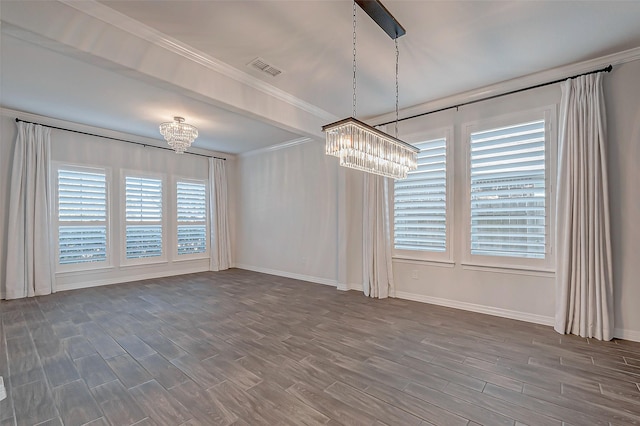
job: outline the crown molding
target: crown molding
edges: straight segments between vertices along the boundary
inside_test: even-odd
[[[569,64],[497,83],[454,95],[427,102],[400,110],[400,121],[405,117],[428,113],[442,108],[446,108],[465,103],[489,97],[502,95],[517,90],[553,81],[564,79],[569,77],[605,67],[612,64],[615,72],[615,66],[629,62],[640,60],[640,46],[623,51],[585,61]],[[395,121],[395,112],[382,115],[369,118],[365,121],[370,123]]]
[[[245,152],[237,155],[239,158],[243,158],[266,153],[292,147],[298,145],[313,141],[313,138],[303,137],[291,140],[278,144]]]
[[[96,19],[181,56],[191,61],[255,89],[326,121],[337,120],[334,115],[314,105],[300,99],[274,86],[248,74],[171,37],[94,0],[79,1],[75,0],[57,0],[60,2]]]

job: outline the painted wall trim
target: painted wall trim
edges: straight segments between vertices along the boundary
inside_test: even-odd
[[[542,325],[553,326],[554,322],[554,318],[530,313],[522,312],[500,308],[477,304],[429,296],[406,292],[396,291],[396,297],[398,298],[426,303],[453,308],[490,315],[506,318],[529,322]]]
[[[288,148],[313,141],[314,139],[307,137],[301,137],[270,146],[253,150],[238,154],[238,157],[243,158],[266,153],[279,150]]]
[[[429,296],[406,292],[400,292],[396,291],[396,298],[443,306],[468,311],[522,321],[549,326],[554,326],[554,318],[535,314],[527,313],[482,305]],[[618,339],[640,342],[640,331],[616,328],[614,330],[614,337]],[[351,283],[347,286],[339,285],[337,290],[346,291],[353,290],[362,291],[362,285]]]
[[[615,338],[627,340],[636,342],[640,342],[640,331],[631,330],[618,328],[614,328],[614,336]]]
[[[302,100],[276,87],[227,64],[169,36],[100,3],[88,0],[80,2],[73,0],[59,0],[64,4],[142,39],[154,44],[219,73],[253,88],[324,120],[330,121],[337,119],[334,115],[316,106]]]
[[[337,281],[336,280],[302,274],[293,273],[284,271],[243,264],[235,264],[234,267],[236,268],[273,275],[305,281],[320,284],[338,287]]]
[[[507,93],[519,89],[561,79],[582,73],[602,68],[610,64],[614,66],[613,72],[615,72],[615,66],[629,62],[640,60],[640,47],[630,49],[593,59],[566,65],[500,82],[454,95],[427,102],[400,110],[400,119],[411,116],[483,98]],[[395,120],[395,112],[365,119],[369,122],[383,122]]]
[[[80,283],[73,283],[58,285],[56,285],[56,291],[59,292],[100,286],[118,284],[136,281],[182,275],[209,271],[209,266],[201,266],[171,271],[172,270],[167,270],[160,272],[148,272],[136,275],[130,275],[126,277],[121,277],[89,281],[84,281]]]
[[[338,290],[343,291],[348,291],[352,290],[360,292],[362,292],[362,284],[353,283],[349,283],[345,284],[340,283],[337,288]]]

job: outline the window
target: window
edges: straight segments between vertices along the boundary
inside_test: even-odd
[[[206,223],[207,219],[206,198],[206,188],[204,183],[200,183],[184,181],[178,181],[176,186],[177,214],[177,252],[178,256],[192,254],[205,253],[207,246],[206,242],[207,228]]]
[[[413,144],[419,149],[417,170],[409,172],[407,179],[394,181],[394,253],[400,257],[419,258],[430,260],[449,260],[448,204],[449,206],[447,158],[447,141],[449,132],[445,132],[447,136]]]
[[[141,259],[153,257],[159,257],[163,255],[163,222],[162,179],[125,176],[125,234],[125,253],[126,259]]]
[[[467,222],[469,226],[467,255],[472,258],[492,258],[501,264],[506,260],[507,264],[548,266],[550,247],[548,231],[550,227],[550,177],[548,160],[550,147],[548,130],[549,113],[537,113],[535,119],[511,122],[511,124],[468,132],[469,165],[468,172],[468,213]]]
[[[87,171],[69,167],[58,168],[57,179],[57,211],[58,233],[58,265],[87,264],[93,262],[106,263],[108,258],[107,249],[107,186],[105,171]]]

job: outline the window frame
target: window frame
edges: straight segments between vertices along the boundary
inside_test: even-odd
[[[555,197],[557,150],[557,136],[554,131],[556,125],[557,105],[552,105],[539,108],[531,109],[485,119],[462,123],[461,128],[462,143],[464,154],[464,188],[462,214],[463,228],[460,244],[462,248],[462,264],[472,268],[509,269],[543,272],[553,272],[555,268]],[[544,259],[509,256],[496,256],[471,254],[471,133],[486,131],[515,125],[543,119],[545,123],[545,223],[546,227],[545,236],[545,255]]]
[[[113,267],[113,262],[111,214],[111,194],[112,172],[111,167],[88,165],[79,165],[72,163],[53,161],[51,169],[52,196],[51,201],[53,204],[51,211],[52,218],[51,223],[54,230],[54,241],[53,245],[55,252],[54,269],[56,273],[62,273],[82,271],[88,271],[104,269],[109,269]],[[105,175],[105,212],[106,218],[104,223],[106,228],[106,245],[105,249],[106,257],[105,261],[91,262],[84,262],[68,264],[60,264],[59,227],[64,226],[65,222],[59,220],[59,195],[58,174],[60,170],[67,170],[83,173],[100,173]]]
[[[120,243],[120,266],[122,267],[163,263],[168,263],[167,247],[169,236],[167,231],[168,227],[167,225],[171,219],[167,206],[168,202],[167,198],[167,179],[165,174],[138,170],[126,169],[120,169],[120,176]],[[126,216],[126,177],[131,177],[145,179],[156,179],[161,181],[162,188],[161,192],[162,198],[162,214],[160,223],[162,235],[162,252],[161,256],[146,257],[140,258],[127,258],[126,254],[127,246],[126,232],[128,223]]]
[[[200,179],[178,176],[174,176],[172,180],[173,196],[174,203],[173,207],[174,218],[172,221],[172,261],[177,262],[210,258],[210,247],[211,243],[210,232],[210,222],[209,199],[210,195],[208,181],[207,179]],[[200,253],[182,254],[178,254],[178,227],[181,223],[178,219],[178,183],[181,182],[204,185],[205,191],[205,251]]]
[[[392,258],[405,260],[452,264],[454,263],[454,239],[453,235],[454,229],[454,208],[455,203],[454,196],[454,146],[453,142],[454,134],[454,130],[453,126],[449,126],[418,132],[404,136],[403,140],[411,144],[415,144],[440,139],[445,139],[446,170],[445,174],[446,184],[445,192],[446,196],[445,211],[445,228],[446,236],[445,241],[446,247],[445,251],[441,252],[424,250],[407,250],[395,248],[395,180],[390,187],[390,217],[392,222],[390,227],[392,250]]]

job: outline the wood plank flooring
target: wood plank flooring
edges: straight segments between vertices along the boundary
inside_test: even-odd
[[[357,425],[640,425],[640,344],[626,341],[602,342],[557,334],[548,327],[397,299],[372,300],[356,292],[340,292],[331,287],[241,270],[231,270],[217,273],[209,272],[59,293],[47,296],[0,303],[0,373],[5,379],[9,398],[0,403],[0,425]]]

